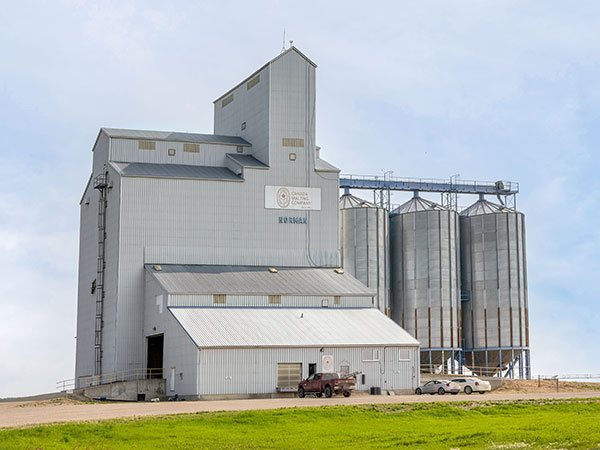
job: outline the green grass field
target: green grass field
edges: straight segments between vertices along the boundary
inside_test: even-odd
[[[185,449],[208,448],[222,449],[231,448],[324,449],[404,448],[417,449],[541,448],[548,449],[579,448],[583,449],[600,448],[600,399],[583,399],[503,402],[478,402],[379,405],[287,409],[237,412],[203,413],[136,419],[107,420],[96,423],[73,423],[0,431],[0,449],[141,449],[170,448]]]

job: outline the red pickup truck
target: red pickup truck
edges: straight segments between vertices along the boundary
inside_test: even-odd
[[[337,373],[314,373],[305,380],[301,381],[298,386],[298,396],[301,398],[305,397],[306,393],[315,393],[317,397],[321,397],[323,394],[328,398],[332,397],[333,394],[343,393],[344,397],[350,397],[352,389],[355,389],[356,381],[354,377],[349,377],[343,378]]]

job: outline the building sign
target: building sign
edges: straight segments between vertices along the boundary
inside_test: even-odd
[[[323,355],[322,358],[322,372],[326,373],[327,372],[332,372],[334,371],[333,362],[333,356],[331,355]]]
[[[265,188],[265,208],[272,209],[303,210],[321,210],[321,192],[320,188],[297,187],[281,186],[267,186]]]
[[[283,224],[307,224],[309,220],[305,217],[292,217],[280,216],[278,222],[278,223]]]

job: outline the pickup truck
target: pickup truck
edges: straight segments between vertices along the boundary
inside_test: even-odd
[[[328,398],[332,397],[335,394],[343,393],[344,397],[350,397],[352,389],[355,389],[356,381],[354,377],[343,377],[336,373],[314,373],[305,380],[301,381],[298,386],[298,396],[303,399],[307,393],[314,393],[317,397],[321,397],[323,394]]]

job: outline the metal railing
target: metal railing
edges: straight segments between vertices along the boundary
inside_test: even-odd
[[[94,386],[104,384],[127,381],[156,378],[163,378],[164,374],[164,368],[137,368],[123,371],[102,374],[98,375],[84,376],[72,379],[61,380],[56,383],[56,389],[63,391]]]

